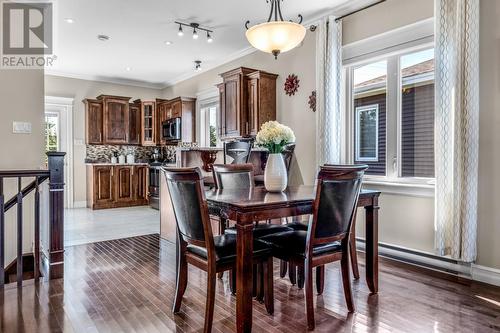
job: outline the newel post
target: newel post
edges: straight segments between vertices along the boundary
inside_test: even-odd
[[[49,279],[54,279],[63,278],[64,274],[64,184],[64,156],[67,154],[63,152],[48,152],[48,168],[50,172],[49,185],[49,240],[48,259]]]

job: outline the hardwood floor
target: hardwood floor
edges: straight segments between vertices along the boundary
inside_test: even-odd
[[[171,311],[175,285],[175,245],[159,239],[158,234],[131,238],[70,247],[66,247],[65,268],[65,279],[37,284],[28,282],[20,291],[10,284],[0,296],[0,332],[197,332],[202,330],[205,301],[206,274],[190,266],[190,276],[180,315],[174,316]],[[353,291],[357,313],[348,316],[343,294],[339,263],[327,266],[324,295],[315,298],[316,316],[316,332],[489,332],[500,331],[500,289],[476,283],[461,284],[388,260],[380,260],[380,294],[370,296],[366,283],[362,280],[353,282]],[[275,316],[267,315],[264,305],[254,302],[254,332],[301,332],[306,330],[304,293],[290,284],[288,279],[279,279],[279,264],[275,261]],[[230,292],[226,274],[225,280],[218,280],[214,320],[214,332],[232,332],[235,328],[235,299]],[[363,260],[361,256],[360,267],[364,275]]]

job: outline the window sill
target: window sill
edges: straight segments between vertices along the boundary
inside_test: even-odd
[[[365,177],[363,182],[363,186],[365,189],[376,190],[386,194],[400,195],[418,197],[424,197],[433,198],[434,196],[435,187],[433,181],[415,180],[404,181],[387,179],[382,177],[379,178],[375,177]]]

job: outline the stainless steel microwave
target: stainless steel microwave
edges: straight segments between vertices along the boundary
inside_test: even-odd
[[[173,118],[162,123],[162,136],[164,140],[168,142],[175,141],[181,141],[181,118]]]

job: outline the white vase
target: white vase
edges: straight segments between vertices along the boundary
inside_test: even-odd
[[[264,177],[264,182],[266,190],[270,192],[281,192],[286,189],[288,180],[286,167],[284,161],[282,154],[278,153],[276,154],[269,154],[265,170]]]

